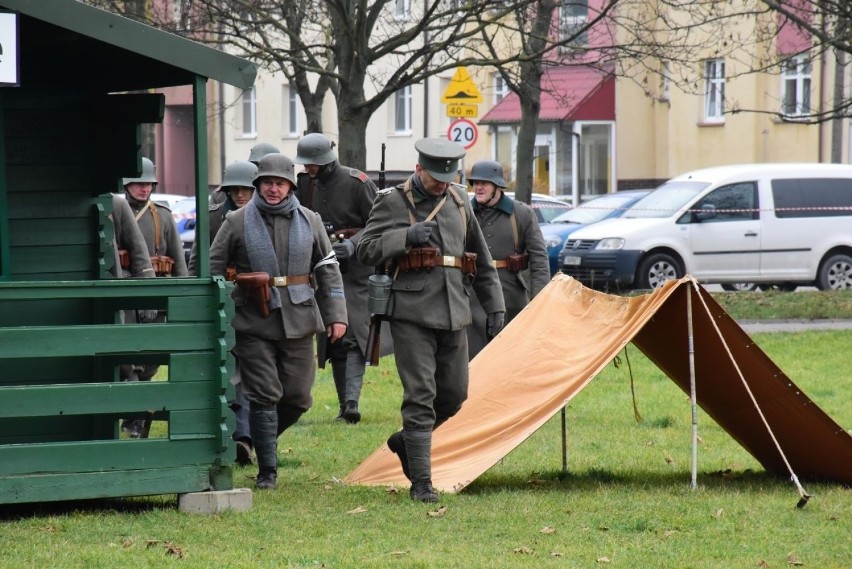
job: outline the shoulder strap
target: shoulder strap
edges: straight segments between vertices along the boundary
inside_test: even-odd
[[[519,241],[519,231],[517,221],[515,216],[514,211],[510,214],[510,221],[512,229],[514,248],[516,252],[520,252]]]
[[[134,218],[138,221],[146,211],[150,210],[152,214],[154,227],[154,242],[155,240],[154,254],[158,256],[160,247],[160,223],[157,209],[152,201],[148,201],[146,207],[141,208]]]
[[[461,198],[457,191],[456,191],[451,184],[448,188],[448,191],[452,196],[458,207],[462,218],[462,225],[464,234],[463,238],[463,242],[466,249],[467,227],[468,226],[467,219],[467,215],[464,202]]]

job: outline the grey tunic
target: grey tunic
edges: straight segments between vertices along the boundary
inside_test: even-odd
[[[504,194],[494,207],[483,207],[473,200],[472,205],[476,218],[479,223],[493,259],[504,260],[515,251],[515,242],[510,215],[514,214],[518,232],[518,252],[526,252],[529,256],[529,269],[521,273],[511,273],[505,268],[498,269],[504,299],[506,306],[506,325],[549,283],[550,275],[547,252],[543,237],[534,212],[527,204],[511,199]],[[473,324],[467,328],[469,356],[472,360],[487,343],[486,326],[486,315],[476,295],[471,295],[471,305]]]
[[[177,277],[188,276],[188,271],[185,256],[179,234],[171,212],[167,207],[147,201],[143,203],[126,194],[126,198],[137,219],[137,224],[147,243],[150,256],[163,255],[170,257],[174,260],[171,276]],[[155,235],[154,215],[158,215],[159,236]]]
[[[146,241],[137,224],[130,206],[122,196],[113,194],[113,211],[111,217],[114,226],[116,255],[119,249],[127,250],[130,260],[130,269],[121,270],[117,259],[112,274],[117,277],[153,278],[155,274],[151,264]]]
[[[363,228],[367,222],[377,190],[375,185],[366,174],[358,170],[340,165],[335,161],[325,166],[314,181],[305,173],[299,174],[297,181],[298,197],[303,206],[316,212],[325,223],[331,223],[336,230],[358,228]],[[347,334],[351,332],[363,354],[366,347],[370,318],[367,306],[367,284],[369,276],[374,273],[374,268],[363,264],[355,256],[342,262],[342,275],[346,298],[346,304],[349,323]],[[349,238],[356,248],[361,238],[362,230]]]

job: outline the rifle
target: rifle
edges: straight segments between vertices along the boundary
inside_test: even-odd
[[[385,161],[385,152],[386,144],[382,142],[381,147],[381,157],[380,168],[378,176],[379,184],[379,189],[384,189],[386,184]]]

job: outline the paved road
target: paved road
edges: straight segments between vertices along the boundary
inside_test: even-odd
[[[852,320],[839,320],[821,319],[815,320],[799,319],[777,320],[747,320],[739,321],[740,326],[748,333],[775,332],[795,332],[811,330],[848,330],[852,329]]]

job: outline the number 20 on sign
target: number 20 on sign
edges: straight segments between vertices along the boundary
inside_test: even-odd
[[[478,129],[476,124],[469,120],[465,119],[458,119],[451,123],[447,133],[448,140],[461,144],[465,149],[469,149],[476,143],[478,136]]]

